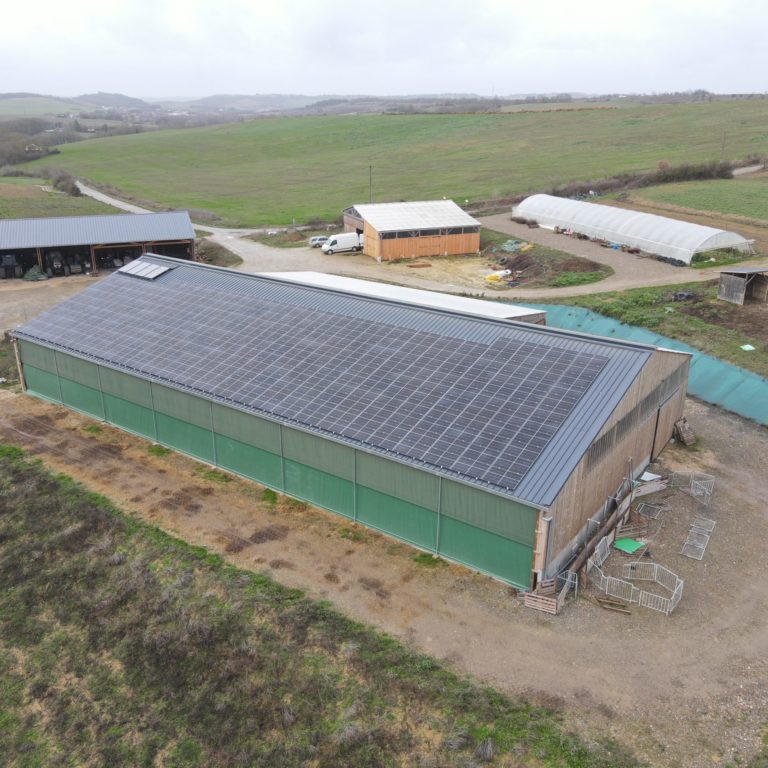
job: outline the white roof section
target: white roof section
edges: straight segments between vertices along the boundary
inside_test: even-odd
[[[264,276],[361,295],[401,302],[413,305],[442,309],[478,317],[497,319],[511,319],[529,322],[539,322],[545,319],[546,313],[539,310],[504,303],[458,296],[437,292],[404,287],[383,283],[316,272],[307,271],[303,272],[271,272],[259,273]]]
[[[722,248],[731,248],[746,252],[751,251],[751,241],[736,233],[661,216],[610,206],[541,194],[528,197],[513,208],[513,214],[537,221],[541,226],[570,228],[579,233],[638,248],[646,252],[690,264],[694,254]]]
[[[451,227],[480,226],[480,223],[464,211],[453,200],[437,200],[433,201],[404,202],[371,204],[355,204],[354,208],[364,220],[379,232]]]

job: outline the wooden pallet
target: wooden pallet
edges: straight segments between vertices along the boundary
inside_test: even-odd
[[[559,607],[557,597],[551,597],[540,595],[533,593],[526,593],[524,600],[524,605],[527,607],[542,611],[554,615],[558,613]]]

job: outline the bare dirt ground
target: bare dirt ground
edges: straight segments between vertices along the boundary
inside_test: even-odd
[[[763,561],[768,522],[763,502],[768,489],[765,430],[711,407],[689,400],[688,417],[702,439],[698,451],[671,446],[664,456],[667,467],[704,470],[717,476],[716,496],[708,513],[718,524],[702,562],[678,555],[697,504],[681,493],[667,494],[670,508],[660,519],[650,545],[656,559],[686,579],[680,608],[669,618],[633,606],[631,616],[602,611],[585,591],[556,618],[524,608],[512,589],[455,565],[422,566],[413,560],[414,550],[335,516],[294,502],[264,503],[259,485],[238,479],[217,483],[198,462],[179,455],[150,455],[147,442],[104,425],[96,435],[82,430],[93,420],[32,398],[2,390],[0,398],[0,441],[21,445],[55,469],[71,475],[126,509],[190,542],[218,552],[238,566],[266,572],[281,582],[332,602],[348,615],[379,627],[430,654],[501,689],[563,708],[570,725],[591,739],[609,733],[655,766],[695,768],[717,764],[755,751],[768,716],[768,633],[764,627],[768,606]]]
[[[516,288],[498,293],[506,298],[511,297],[521,300],[545,297],[556,299],[557,296],[578,295],[688,282],[700,282],[719,277],[720,268],[700,269],[673,266],[650,257],[634,255],[602,247],[594,242],[574,238],[543,228],[532,228],[511,221],[509,213],[481,218],[483,226],[509,234],[514,237],[538,243],[610,266],[615,271],[613,275],[597,283],[558,289],[528,289]],[[695,222],[709,226],[726,228],[712,217],[702,216]],[[636,205],[634,201],[624,207],[656,213],[662,212]],[[768,265],[768,258],[749,260],[749,265]],[[768,253],[768,247],[760,248],[758,243],[758,249]],[[666,216],[674,213],[667,209]],[[750,238],[755,235],[743,233]],[[764,229],[764,236],[768,234]]]

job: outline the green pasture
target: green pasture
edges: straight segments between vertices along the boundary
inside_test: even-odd
[[[754,219],[768,220],[768,173],[749,177],[678,183],[638,189],[632,192],[633,197],[700,210],[739,215]]]
[[[7,117],[37,117],[47,115],[63,113],[68,114],[82,108],[82,105],[76,105],[55,98],[42,96],[26,97],[0,99],[0,118]]]
[[[79,177],[116,188],[121,193],[154,204],[214,213],[225,224],[251,226],[302,223],[314,218],[337,218],[344,207],[369,200],[369,167],[372,166],[373,201],[451,198],[463,203],[543,190],[568,181],[595,179],[626,171],[654,170],[661,161],[674,164],[740,157],[764,152],[768,135],[768,100],[752,100],[673,105],[652,105],[607,109],[448,115],[375,115],[257,119],[243,123],[174,131],[162,131],[92,140],[63,146],[55,163]]]
[[[0,218],[28,218],[114,214],[119,212],[115,208],[85,196],[73,197],[61,191],[45,191],[40,186],[51,184],[47,180],[22,177],[0,177]]]

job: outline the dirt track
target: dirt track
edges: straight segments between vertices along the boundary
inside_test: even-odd
[[[146,442],[108,427],[95,436],[81,429],[91,421],[60,407],[1,391],[0,441],[20,444],[55,468],[77,478],[123,507],[191,542],[211,548],[242,567],[266,571],[281,582],[329,600],[354,618],[374,625],[506,691],[526,693],[538,701],[563,706],[572,725],[588,735],[609,732],[657,766],[694,768],[754,751],[768,712],[768,637],[763,624],[768,607],[762,560],[768,525],[762,502],[768,492],[765,452],[765,430],[692,400],[688,405],[689,419],[704,440],[699,452],[668,449],[668,465],[712,471],[719,479],[712,514],[718,526],[702,563],[677,555],[695,510],[691,499],[678,493],[665,500],[671,505],[651,546],[659,560],[687,580],[679,610],[669,618],[633,607],[631,617],[604,612],[585,594],[557,618],[526,609],[506,586],[453,565],[425,568],[412,561],[413,550],[325,512],[300,506],[271,508],[260,501],[260,487],[238,479],[224,485],[203,478],[198,462],[173,454],[161,458],[148,454]]]

